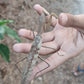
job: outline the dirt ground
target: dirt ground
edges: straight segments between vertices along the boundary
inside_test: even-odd
[[[23,0],[0,0],[0,19],[11,19],[15,21],[15,23],[13,24],[9,24],[9,26],[15,30],[16,31],[17,31],[22,28],[29,29],[34,28],[35,30],[36,31],[38,27],[38,18],[39,16],[33,8],[34,4],[39,4],[45,8],[51,13],[52,12],[56,13],[58,15],[62,12],[70,13],[74,14],[78,14],[80,13],[78,7],[79,9],[79,4],[78,0],[28,0],[28,12],[27,14],[25,10],[24,9],[23,4]],[[80,77],[74,77],[71,72],[72,72],[72,68],[74,64],[83,62],[84,60],[84,53],[81,53],[80,56],[74,58],[69,60],[52,71],[47,73],[44,75],[40,77],[36,80],[35,80],[34,84],[40,84],[38,83],[43,84],[84,84],[84,76]],[[14,40],[7,37],[6,38],[7,41],[4,43],[8,45],[11,51],[10,56],[11,63],[10,64],[6,63],[1,59],[3,58],[0,58],[0,84],[20,84],[21,75],[15,66],[15,63],[18,62],[18,61],[26,56],[26,54],[20,53],[15,53],[12,49],[12,47],[15,42]],[[27,43],[28,41],[27,39],[21,38],[21,41]],[[21,67],[21,64],[17,65]]]

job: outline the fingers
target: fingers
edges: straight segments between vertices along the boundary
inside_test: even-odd
[[[21,29],[20,29],[18,33],[19,35],[20,36],[21,36],[28,39],[33,40],[34,38],[33,32],[31,30]],[[35,35],[38,33],[34,32]]]
[[[32,44],[26,43],[18,43],[13,46],[13,50],[16,52],[23,53],[28,53],[30,51]]]
[[[33,6],[35,7],[34,8],[38,13],[39,14],[41,15],[43,10],[43,7],[38,4],[37,4]]]
[[[39,76],[49,71],[50,71],[58,66],[68,59],[69,58],[65,55],[66,56],[58,56],[60,55],[56,53],[54,54],[50,57],[45,60],[50,66],[50,67],[37,74],[37,76]],[[37,65],[32,73],[30,80],[32,80],[34,78],[35,74],[48,66],[45,62],[43,62]]]
[[[19,35],[25,38],[33,40],[34,39],[33,32],[29,30],[24,29],[20,29],[18,33],[19,33]],[[54,38],[53,32],[50,32],[42,34],[42,42],[45,42],[52,41]],[[35,31],[35,36],[37,34]]]
[[[37,3],[34,7],[35,10],[41,15],[44,8],[38,4]],[[54,27],[56,26],[57,21],[55,17],[52,17],[51,25]],[[50,15],[46,17],[46,21],[47,23],[50,17]]]
[[[53,41],[51,42],[43,43],[43,46],[42,44],[43,47],[42,46],[39,53],[42,55],[45,55],[50,54],[57,51],[59,49],[59,45],[57,44]]]
[[[49,54],[54,52],[59,48],[58,45],[57,45],[53,42],[47,42],[49,43],[44,43],[43,46],[47,46],[51,48],[46,48],[42,47],[39,53],[39,54],[44,55]],[[13,50],[20,53],[29,53],[31,48],[32,44],[28,43],[19,43],[17,45],[16,43],[13,47]],[[49,49],[52,48],[54,49]]]
[[[59,21],[59,25],[60,24],[67,27],[76,27],[79,28],[77,27],[84,28],[84,15],[73,15],[65,13],[61,13],[58,20]]]
[[[54,36],[53,32],[46,32],[48,33],[44,33],[40,36],[42,36],[42,42],[48,42],[53,41],[55,37]]]

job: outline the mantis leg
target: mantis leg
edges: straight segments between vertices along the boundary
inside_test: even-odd
[[[42,47],[51,49],[56,50],[55,48],[44,46],[42,46]]]
[[[48,66],[36,73],[34,77],[34,79],[37,75],[39,73],[50,67],[50,64],[42,58],[43,57],[38,56],[41,60],[47,64]]]
[[[51,24],[52,18],[53,15],[57,20],[58,16],[54,13],[51,13],[50,16],[48,23],[46,27],[46,29],[50,29],[49,28]]]
[[[16,65],[19,63],[25,60],[27,57],[26,57],[22,59],[15,64],[15,65],[20,73],[22,73],[18,66]]]

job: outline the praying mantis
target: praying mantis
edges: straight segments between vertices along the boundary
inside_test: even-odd
[[[43,69],[35,74],[34,79],[37,75],[37,74],[50,67],[49,63],[44,60],[44,59],[39,56],[39,51],[41,47],[43,47],[52,49],[54,49],[46,46],[42,46],[42,40],[41,33],[42,31],[41,31],[43,27],[43,30],[44,30],[48,29],[51,24],[52,16],[55,16],[57,19],[57,15],[55,13],[49,14],[47,10],[46,12],[46,9],[43,8],[43,11],[39,19],[39,25],[36,37],[33,30],[33,33],[34,39],[32,44],[30,52],[27,56],[27,58],[26,56],[27,60],[22,73],[21,84],[31,84],[30,77],[35,66],[36,66],[36,62],[38,61],[38,57],[39,58],[48,65],[47,66],[47,67]],[[48,21],[46,28],[45,25],[45,16],[47,16],[50,15],[49,22]]]

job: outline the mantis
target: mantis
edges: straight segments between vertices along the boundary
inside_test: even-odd
[[[44,60],[44,59],[39,56],[39,51],[41,47],[43,47],[48,48],[50,47],[44,46],[42,46],[42,39],[41,35],[40,35],[42,31],[41,31],[43,27],[43,31],[44,30],[48,29],[51,23],[52,17],[53,16],[55,16],[57,18],[56,14],[54,13],[51,14],[51,15],[44,9],[43,8],[43,13],[41,15],[39,19],[39,25],[36,37],[33,30],[33,33],[34,39],[32,44],[30,52],[27,56],[26,59],[27,57],[26,65],[25,63],[24,69],[22,74],[21,83],[22,84],[31,84],[30,77],[35,66],[38,60],[39,57],[43,62],[45,62],[47,65],[48,66],[35,74],[34,79],[37,75],[37,74],[46,69],[50,67],[49,63]],[[49,21],[47,26],[45,28],[45,16],[47,16],[50,15]],[[50,48],[50,49],[54,49],[52,48]]]
[[[28,84],[29,81],[29,78],[30,78],[31,74],[32,73],[33,69],[35,67],[35,65],[38,59],[38,56],[41,60],[44,60],[39,57],[39,50],[40,50],[42,44],[42,39],[40,35],[41,29],[42,27],[41,28],[42,24],[41,25],[42,17],[40,18],[39,23],[40,26],[39,25],[38,31],[36,36],[34,35],[34,32],[33,32],[34,40],[29,55],[28,55],[28,59],[25,68],[24,68],[25,70],[23,71],[22,81],[21,81],[21,84]],[[46,62],[48,64],[48,67],[49,67],[49,64]],[[42,15],[41,15],[42,16]]]

